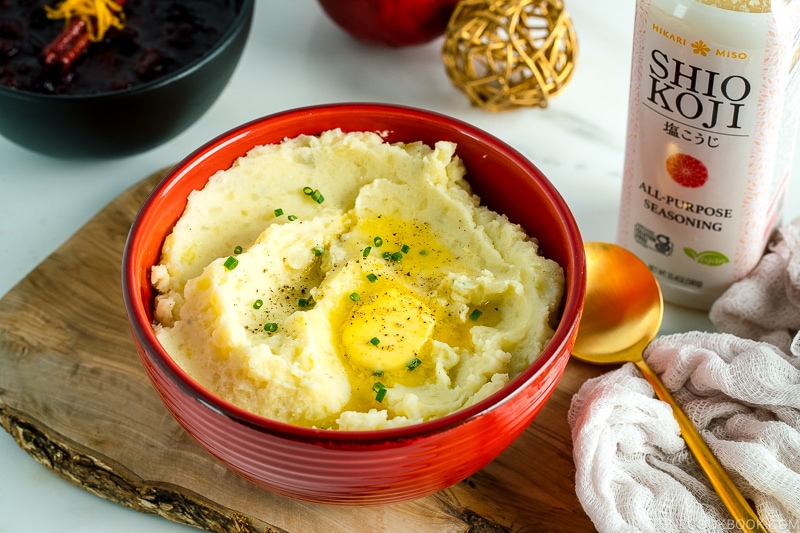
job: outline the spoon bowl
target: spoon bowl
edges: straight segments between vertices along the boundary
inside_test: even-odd
[[[609,364],[634,363],[653,387],[657,396],[671,406],[685,442],[739,527],[746,532],[767,531],[753,510],[661,380],[643,358],[644,349],[655,337],[660,329],[664,313],[663,298],[657,281],[645,264],[632,253],[621,247],[610,243],[588,242],[585,246],[587,278],[587,287],[583,313],[572,353],[572,357],[596,364]]]
[[[572,353],[573,357],[597,364],[632,362],[641,359],[644,349],[656,337],[661,325],[664,309],[660,287],[646,265],[625,248],[610,243],[592,242],[585,244],[587,267],[587,293],[582,320]]]

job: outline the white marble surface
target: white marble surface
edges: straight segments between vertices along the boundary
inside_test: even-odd
[[[0,298],[111,200],[146,176],[182,158],[199,145],[230,128],[257,117],[298,106],[345,101],[368,101],[404,104],[438,111],[467,121],[498,136],[525,154],[551,179],[572,208],[586,240],[614,240],[623,160],[634,1],[614,0],[602,2],[566,0],[580,42],[576,72],[569,86],[544,109],[523,109],[494,114],[471,107],[466,98],[448,82],[440,56],[441,41],[407,49],[386,49],[357,43],[331,24],[313,0],[296,1],[258,0],[252,35],[233,79],[213,108],[186,132],[165,145],[144,154],[117,160],[55,160],[28,152],[0,138]],[[22,452],[7,433],[0,431],[0,533],[30,531],[89,532],[178,531],[190,529],[157,517],[141,514],[105,501],[63,481]],[[664,333],[710,327],[705,315],[668,307]],[[787,217],[800,215],[800,165],[796,164]]]

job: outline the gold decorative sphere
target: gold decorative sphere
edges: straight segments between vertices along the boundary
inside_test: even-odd
[[[520,107],[547,107],[548,99],[563,90],[573,74],[577,49],[577,39],[570,19],[561,0],[462,0],[457,6],[448,24],[442,54],[447,73],[453,84],[468,96],[472,104],[491,111],[497,111]]]

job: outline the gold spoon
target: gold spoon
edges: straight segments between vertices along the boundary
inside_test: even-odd
[[[646,265],[633,254],[622,247],[610,243],[590,242],[585,244],[587,271],[587,289],[583,315],[572,353],[573,357],[595,364],[615,364],[633,362],[653,387],[657,396],[671,406],[686,443],[740,529],[747,532],[767,532],[755,513],[658,376],[643,359],[643,351],[656,336],[660,328],[664,311],[662,295],[657,281]]]

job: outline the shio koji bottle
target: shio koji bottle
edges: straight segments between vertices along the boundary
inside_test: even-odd
[[[770,4],[768,0],[637,0],[633,51],[627,141],[618,235],[618,241],[647,263],[660,282],[665,300],[692,308],[707,309],[735,281],[745,276],[758,262],[774,227],[781,222],[784,200],[790,174],[800,108],[800,68],[796,65],[800,51],[800,0]]]

